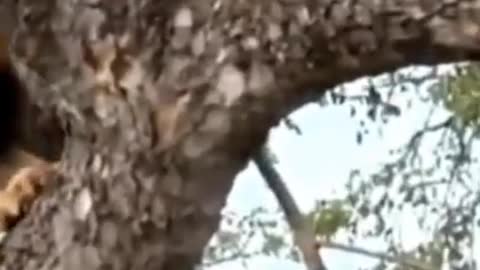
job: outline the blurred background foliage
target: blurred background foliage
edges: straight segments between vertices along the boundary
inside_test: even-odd
[[[410,100],[404,107],[395,104],[394,97],[414,93],[413,97],[429,104],[431,111],[423,127],[415,132],[400,148],[390,150],[390,158],[384,162],[375,173],[364,173],[361,168],[352,169],[347,186],[348,196],[332,200],[320,200],[306,216],[313,225],[319,240],[323,247],[339,248],[349,252],[359,253],[379,259],[375,269],[440,269],[446,265],[455,270],[476,270],[473,249],[480,227],[480,219],[478,212],[480,201],[480,182],[478,178],[478,147],[480,116],[480,64],[474,63],[457,65],[448,72],[439,73],[438,68],[422,68],[424,72],[418,72],[418,68],[410,68],[368,79],[368,86],[358,94],[353,95],[343,86],[336,87],[318,100],[318,106],[349,106],[350,116],[358,121],[358,132],[354,135],[357,143],[361,144],[374,128],[382,129],[392,118],[401,117],[403,112],[410,109]],[[260,255],[274,256],[299,261],[300,257],[291,240],[281,213],[259,208],[244,216],[238,216],[233,213],[225,213],[223,225],[205,252],[205,268],[227,261],[236,260],[242,261],[246,267],[249,257]],[[351,246],[334,243],[337,233],[348,234],[348,239],[365,238],[382,238],[388,245],[388,249],[374,252]],[[400,218],[405,218],[423,233],[423,240],[415,248],[405,249],[402,245],[400,235],[410,230]],[[288,118],[284,123],[294,132],[301,134],[301,128]],[[270,155],[272,162],[276,162],[274,150]]]

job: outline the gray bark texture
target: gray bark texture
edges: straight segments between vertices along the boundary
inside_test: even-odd
[[[55,180],[55,186],[38,199],[29,213],[8,235],[0,251],[2,270],[101,270],[189,270],[201,262],[202,251],[219,224],[221,211],[237,174],[243,169],[253,154],[264,143],[269,131],[281,118],[302,105],[319,97],[332,86],[366,75],[374,75],[412,64],[433,64],[476,59],[480,56],[480,0],[174,0],[5,0],[12,8],[7,14],[14,17],[15,37],[12,47],[12,56],[34,102],[43,113],[47,112],[60,119],[66,141],[61,154],[61,175]],[[61,139],[48,142],[52,148],[61,145]]]

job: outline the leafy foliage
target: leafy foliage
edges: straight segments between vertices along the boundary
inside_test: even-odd
[[[445,76],[443,80],[444,85],[443,88],[448,91],[443,91],[444,95],[446,109],[450,110],[453,114],[463,120],[467,124],[477,124],[480,119],[480,66],[477,64],[473,64],[457,68],[458,75]]]
[[[297,252],[285,237],[287,231],[286,224],[282,222],[278,212],[271,212],[264,208],[261,207],[253,209],[248,215],[238,215],[232,212],[223,213],[223,224],[206,250],[204,256],[204,266],[211,266],[235,260],[240,260],[242,264],[247,265],[247,260],[255,256],[261,255],[287,259],[295,261],[299,261],[299,256]]]
[[[328,241],[333,240],[337,234],[347,232],[350,238],[382,238],[388,246],[375,269],[391,269],[392,264],[384,258],[395,258],[394,269],[439,269],[446,263],[452,270],[475,269],[472,257],[474,241],[474,231],[479,229],[480,219],[477,213],[480,203],[480,186],[478,182],[478,157],[475,150],[479,133],[480,113],[480,64],[457,66],[453,74],[440,74],[435,67],[419,75],[414,72],[401,71],[369,79],[369,86],[352,95],[342,86],[334,89],[317,103],[321,106],[349,106],[352,118],[357,119],[359,124],[356,140],[360,145],[374,126],[380,130],[393,117],[401,117],[403,112],[412,108],[409,101],[405,108],[395,103],[394,96],[415,93],[417,99],[433,107],[424,127],[415,132],[405,145],[390,151],[391,158],[386,160],[375,173],[364,173],[361,168],[352,170],[347,188],[348,194],[345,199],[320,200],[307,216],[308,220],[314,224],[315,232],[319,238]],[[233,226],[234,235],[212,245],[207,253],[212,263],[239,258],[247,259],[257,255],[263,255],[287,258],[296,261],[300,260],[299,255],[289,239],[285,237],[287,229],[279,215],[270,215],[266,222],[266,210],[260,210]],[[422,236],[414,248],[405,248],[397,235],[418,229]],[[247,252],[246,246],[252,245],[246,240],[254,235],[262,239],[256,250]],[[291,119],[285,119],[286,126],[301,135],[301,130]],[[231,250],[237,250],[237,257],[226,254]],[[407,222],[399,221],[400,217],[408,218]],[[438,120],[438,115],[444,115],[443,120]],[[271,152],[271,159],[275,161],[275,155]]]
[[[375,220],[375,228],[368,233],[369,236],[381,237],[390,243],[389,253],[406,255],[419,261],[428,262],[431,266],[439,267],[444,263],[448,263],[451,269],[471,269],[473,262],[471,257],[474,231],[478,226],[479,218],[476,213],[480,200],[480,189],[474,176],[478,163],[475,154],[475,142],[478,136],[478,126],[480,114],[480,69],[476,64],[457,68],[457,74],[439,77],[432,89],[430,102],[435,108],[439,106],[451,114],[445,120],[431,124],[432,120],[428,120],[423,129],[416,132],[404,147],[390,151],[394,160],[384,163],[379,171],[371,175],[362,175],[360,170],[353,171],[348,188],[350,192],[349,198],[352,206],[356,211],[356,216],[352,224],[358,225],[368,218]],[[400,239],[394,234],[403,228],[394,222],[395,216],[406,214],[413,219],[408,223],[423,232],[426,242],[419,242],[415,250],[403,250]],[[354,234],[356,226],[352,226]]]
[[[327,201],[323,200],[318,202],[313,210],[306,217],[314,224],[315,234],[325,239],[330,240],[340,229],[348,226],[351,216],[351,211],[345,207],[348,205],[342,200],[336,200]]]

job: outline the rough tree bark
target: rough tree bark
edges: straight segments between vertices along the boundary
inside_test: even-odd
[[[1,251],[2,262],[0,269],[93,269],[191,269],[200,262],[203,248],[218,227],[221,210],[237,173],[243,169],[254,151],[263,144],[270,128],[283,116],[325,92],[329,87],[365,75],[373,75],[411,64],[433,64],[479,58],[480,54],[480,0],[263,0],[42,0],[11,0],[16,9],[17,31],[12,53],[35,101],[45,111],[53,111],[62,121],[67,136],[62,156],[62,176],[55,180],[59,184],[37,201],[29,214],[8,234]]]

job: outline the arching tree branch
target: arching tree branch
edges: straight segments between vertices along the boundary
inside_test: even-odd
[[[62,161],[63,183],[36,203],[30,213],[9,234],[2,249],[2,269],[192,269],[200,260],[203,248],[217,228],[222,208],[236,175],[265,141],[269,129],[290,112],[317,97],[334,85],[366,75],[373,75],[413,64],[432,64],[479,59],[479,0],[434,1],[428,4],[423,1],[274,0],[270,1],[190,0],[93,1],[89,0],[22,0],[14,1],[17,21],[16,38],[12,48],[14,58],[35,102],[45,110],[54,110],[62,122],[67,136]]]

